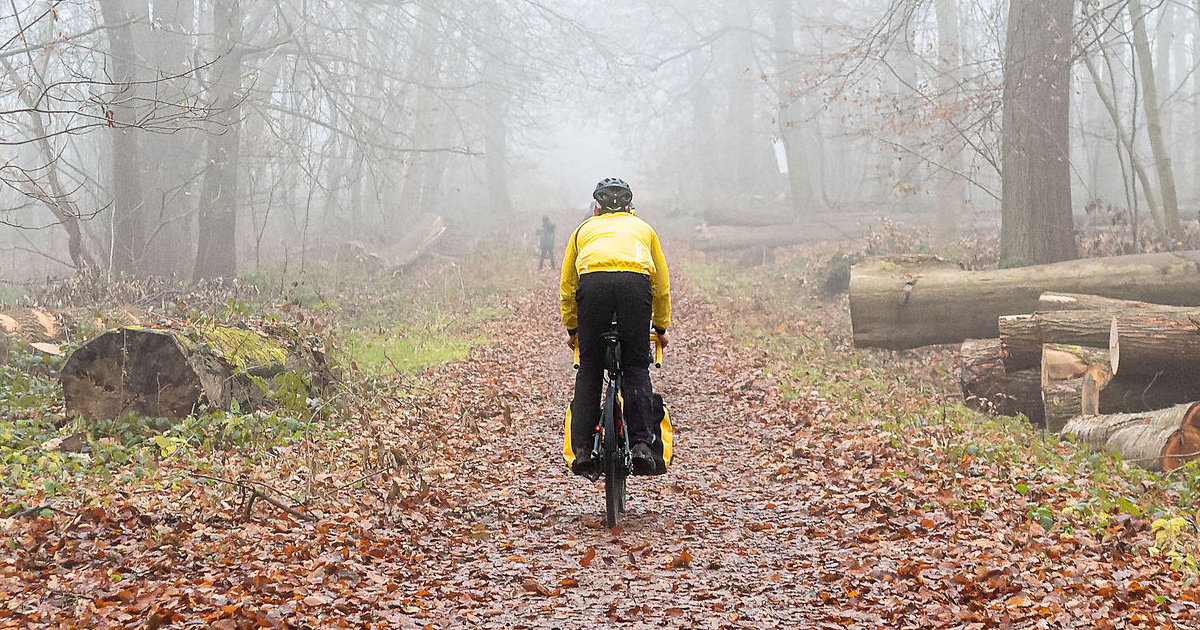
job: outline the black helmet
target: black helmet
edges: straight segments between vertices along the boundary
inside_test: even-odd
[[[598,182],[593,193],[593,197],[605,211],[614,211],[624,209],[632,203],[633,194],[629,186],[624,180],[617,178],[605,178]]]

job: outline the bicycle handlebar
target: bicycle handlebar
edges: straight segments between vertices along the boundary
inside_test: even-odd
[[[654,367],[658,368],[662,368],[664,347],[658,337],[657,332],[651,331],[649,335],[650,342],[654,345]],[[579,351],[578,343],[573,350],[573,368],[577,370],[580,364]]]

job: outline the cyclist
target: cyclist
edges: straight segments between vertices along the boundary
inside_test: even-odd
[[[654,228],[633,213],[631,188],[624,180],[606,177],[594,187],[595,215],[583,221],[570,236],[561,270],[560,293],[561,319],[568,331],[568,346],[579,349],[579,364],[571,410],[570,443],[574,452],[573,473],[591,476],[598,466],[586,445],[591,445],[599,421],[605,353],[602,337],[616,318],[622,351],[624,416],[630,441],[633,473],[649,474],[654,470],[651,398],[652,389],[648,370],[650,359],[648,323],[654,327],[662,344],[666,346],[671,307],[668,269]]]

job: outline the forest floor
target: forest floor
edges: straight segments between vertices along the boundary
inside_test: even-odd
[[[955,402],[951,351],[943,348],[906,354],[850,350],[845,300],[812,296],[812,263],[794,259],[747,271],[682,260],[673,268],[675,321],[664,367],[651,375],[667,401],[677,433],[676,460],[667,476],[630,480],[629,511],[612,531],[603,526],[603,487],[568,474],[561,456],[563,416],[574,378],[558,317],[555,272],[520,273],[521,283],[491,301],[466,357],[413,373],[385,370],[349,386],[338,409],[340,429],[269,447],[264,457],[212,451],[182,458],[162,447],[150,472],[104,487],[55,497],[4,494],[40,509],[0,519],[0,627],[158,627],[631,628],[1149,628],[1196,627],[1200,620],[1190,476],[1158,476],[1044,437],[1019,419],[982,417]],[[259,500],[244,512],[247,488],[259,488],[288,509]]]

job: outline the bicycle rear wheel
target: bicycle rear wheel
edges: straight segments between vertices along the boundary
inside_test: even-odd
[[[604,454],[603,458],[606,506],[605,513],[607,527],[611,529],[618,524],[619,514],[625,510],[625,481],[624,458],[615,420],[616,402],[615,388],[610,386],[606,396],[603,412],[604,440]]]

